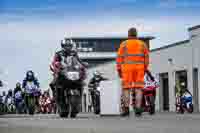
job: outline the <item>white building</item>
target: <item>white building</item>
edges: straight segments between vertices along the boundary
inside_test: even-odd
[[[153,73],[159,77],[160,87],[157,91],[156,105],[156,109],[160,111],[175,111],[175,91],[174,87],[175,85],[175,81],[178,77],[181,80],[186,82],[186,87],[190,90],[193,95],[194,108],[195,112],[199,112],[200,108],[200,90],[199,92],[200,84],[200,78],[197,76],[200,75],[200,25],[196,26],[188,29],[189,33],[189,39],[159,48],[151,50],[150,57],[150,69]],[[91,73],[95,70],[98,70],[103,72],[105,76],[107,76],[113,80],[118,80],[118,76],[117,76],[115,64],[115,60],[113,60],[101,65],[94,67],[89,70],[89,77],[91,77]],[[103,54],[102,58],[108,57],[115,59],[117,53],[111,52],[112,53]],[[82,55],[82,59],[87,56],[92,58],[92,55]],[[101,54],[99,55],[95,54],[95,57],[101,58]]]
[[[175,111],[175,92],[174,88],[175,84],[175,79],[180,78],[178,79],[184,80],[186,81],[186,85],[189,90],[190,90],[194,97],[194,102],[195,112],[199,111],[200,107],[199,105],[200,101],[199,93],[198,89],[200,84],[200,81],[198,77],[200,68],[200,64],[199,60],[200,54],[200,45],[197,44],[200,43],[200,26],[196,26],[188,29],[190,37],[188,40],[183,41],[179,42],[166,46],[156,49],[152,50],[150,56],[151,60],[151,64],[150,69],[160,77],[160,88],[158,91],[157,105],[159,105],[159,110],[163,111],[164,110]]]

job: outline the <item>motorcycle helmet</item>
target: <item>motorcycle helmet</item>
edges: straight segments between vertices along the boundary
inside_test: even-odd
[[[27,80],[33,80],[34,78],[34,72],[30,70],[28,72],[27,70],[26,76]]]
[[[21,83],[19,82],[16,83],[16,88],[21,88]]]
[[[181,84],[180,84],[182,88],[185,88],[186,85],[185,82],[181,82]]]
[[[73,41],[70,39],[65,39],[61,41],[61,47],[64,51],[68,52],[72,50],[73,46]]]
[[[97,78],[101,77],[101,73],[99,71],[95,71],[93,74],[93,76]]]
[[[101,75],[99,71],[94,71],[93,75],[96,76],[100,76]]]
[[[12,96],[12,89],[9,89],[8,91],[8,95],[11,96]]]

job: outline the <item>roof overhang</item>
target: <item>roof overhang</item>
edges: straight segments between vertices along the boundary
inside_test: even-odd
[[[71,37],[72,40],[85,40],[83,39],[88,40],[98,40],[96,39],[103,40],[108,40],[117,39],[124,40],[128,39],[128,37],[120,36],[112,36],[114,37],[110,36],[112,37],[107,36],[103,37],[104,36],[100,36],[96,37]],[[138,38],[142,40],[151,40],[156,38],[152,36],[151,36],[139,36]]]
[[[200,25],[198,25],[188,28],[188,32],[189,31],[195,30],[200,28]]]

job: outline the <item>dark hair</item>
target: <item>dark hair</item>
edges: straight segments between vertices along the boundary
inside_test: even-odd
[[[128,32],[128,36],[131,37],[137,37],[137,29],[133,27],[129,29]]]

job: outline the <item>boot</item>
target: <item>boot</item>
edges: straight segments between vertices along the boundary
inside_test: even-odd
[[[125,107],[123,113],[120,115],[123,117],[125,117],[130,115],[129,108],[130,107]]]
[[[142,116],[143,108],[135,108],[135,116],[138,117]]]

